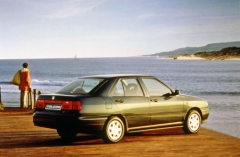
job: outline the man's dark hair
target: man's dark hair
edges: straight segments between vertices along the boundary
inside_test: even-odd
[[[23,67],[26,68],[28,67],[28,63],[23,63]]]

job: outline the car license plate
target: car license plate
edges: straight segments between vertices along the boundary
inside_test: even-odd
[[[55,105],[47,104],[45,108],[47,110],[61,110],[61,105]]]

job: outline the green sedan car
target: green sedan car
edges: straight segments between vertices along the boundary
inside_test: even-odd
[[[145,131],[172,128],[182,128],[186,134],[198,133],[201,124],[207,122],[209,114],[209,110],[208,103],[204,100],[197,97],[186,95],[182,95],[179,90],[174,90],[160,80],[153,76],[134,74],[113,74],[111,75],[98,75],[82,77],[68,84],[55,93],[51,94],[40,94],[36,103],[35,112],[33,116],[33,122],[35,126],[56,129],[59,135],[63,140],[71,142],[75,140],[76,135],[80,133],[97,134],[101,136],[105,143],[115,143],[120,141],[126,133],[142,132]]]

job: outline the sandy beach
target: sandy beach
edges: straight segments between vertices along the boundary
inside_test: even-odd
[[[168,59],[183,60],[206,60],[203,58],[194,56],[194,55],[187,56],[183,56],[179,55],[180,56],[170,56],[160,58],[162,59]]]
[[[211,58],[212,57],[208,58],[198,57],[193,54],[189,55],[185,55],[171,56],[164,57],[161,59],[168,59],[183,60],[240,60],[240,58],[230,57],[217,57],[213,58],[215,57]]]
[[[183,60],[204,60],[206,59],[199,57],[194,56],[196,55],[182,56],[180,55],[176,57],[176,59]],[[175,59],[175,58],[174,57],[174,59]]]
[[[32,122],[32,110],[28,109],[12,108],[5,108],[5,110],[0,112],[0,157],[10,157],[14,156],[18,157],[25,156],[23,157],[32,156],[38,157],[47,156],[78,156],[82,155],[93,156],[117,156],[115,157],[124,156],[166,156],[209,156],[240,156],[240,139],[203,128],[202,127],[198,134],[187,135],[180,129],[163,130],[126,135],[121,142],[114,144],[104,144],[101,138],[95,136],[83,134],[78,134],[77,140],[71,144],[63,143],[55,130],[45,128],[35,127]]]

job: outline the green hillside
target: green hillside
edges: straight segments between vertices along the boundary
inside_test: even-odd
[[[230,47],[240,47],[240,41],[236,41],[234,42],[229,42],[215,43],[209,44],[205,46],[199,47],[192,47],[180,48],[172,51],[164,52],[154,53],[156,54],[144,55],[147,56],[175,56],[181,54],[193,54],[199,52],[215,51],[219,51],[223,49],[223,48]]]
[[[197,57],[199,57],[209,60],[217,60],[215,59],[220,60],[229,59],[236,58],[240,58],[240,47],[229,47],[225,48],[219,51],[204,52],[200,52],[193,54]]]

